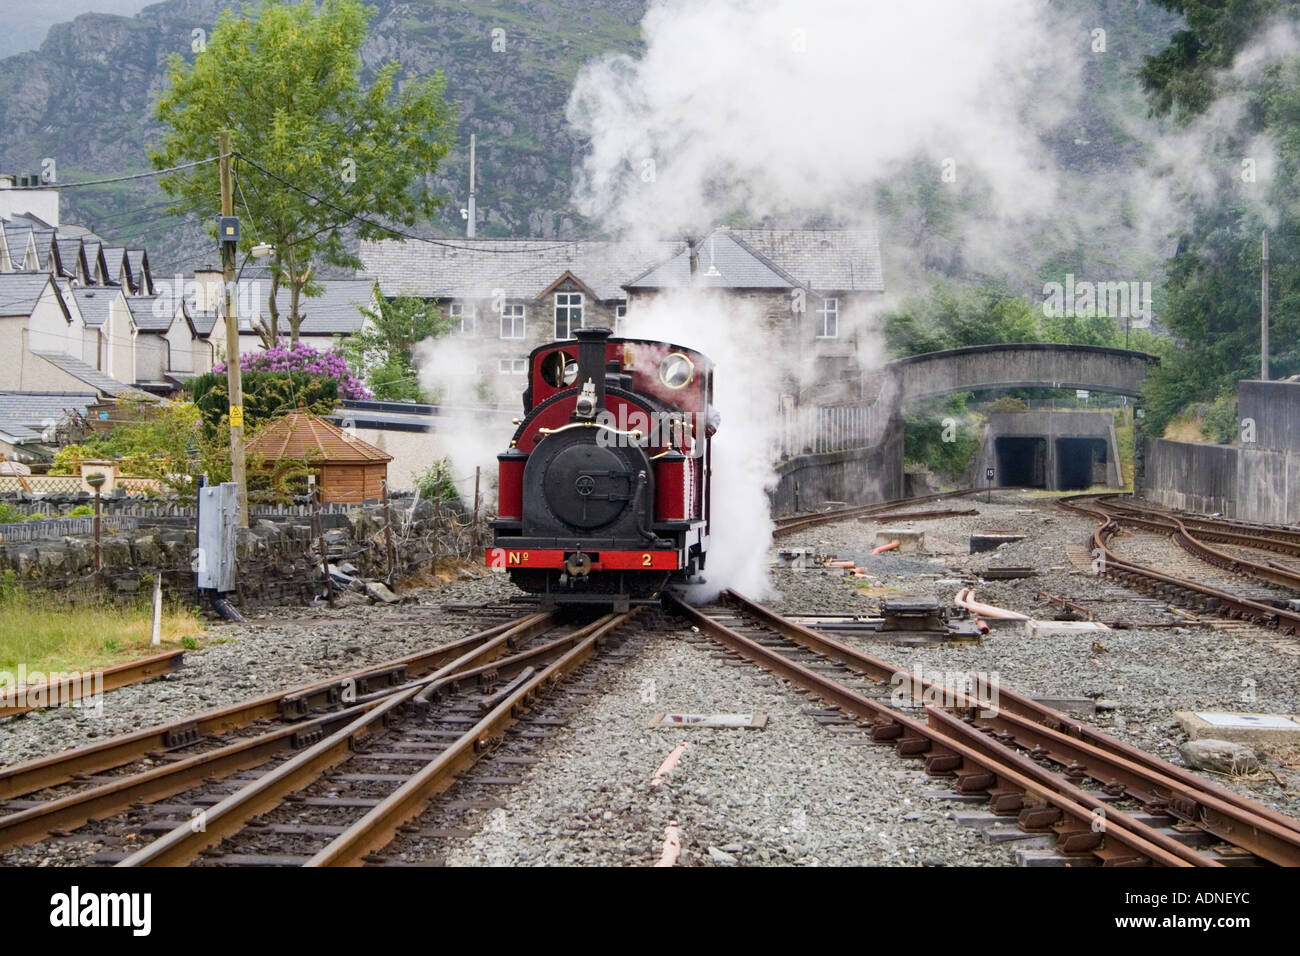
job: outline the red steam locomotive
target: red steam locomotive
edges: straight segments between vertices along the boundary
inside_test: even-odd
[[[671,582],[687,582],[704,570],[709,541],[711,440],[717,423],[712,407],[713,367],[708,358],[697,351],[658,341],[612,338],[609,329],[578,329],[575,341],[555,342],[535,349],[529,356],[525,414],[499,462],[498,517],[494,524],[494,546],[486,552],[488,566],[505,568],[520,588],[541,596],[543,605],[592,604],[624,609],[634,602],[656,600]]]

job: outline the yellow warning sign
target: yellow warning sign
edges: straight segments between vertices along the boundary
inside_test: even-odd
[[[243,427],[243,413],[242,406],[238,405],[231,405],[229,408],[230,427]]]

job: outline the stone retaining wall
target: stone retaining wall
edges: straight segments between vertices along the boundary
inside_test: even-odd
[[[308,518],[294,517],[278,520],[259,519],[237,533],[238,586],[233,600],[240,608],[308,602],[321,586],[318,544]],[[124,604],[134,600],[142,588],[150,588],[154,574],[162,573],[165,592],[171,597],[188,601],[196,596],[192,556],[197,544],[195,530],[173,519],[162,518],[126,533],[105,533],[101,539],[102,570],[98,582],[99,591]],[[59,539],[0,544],[0,573],[12,571],[21,585],[61,592],[73,598],[92,595],[96,589],[93,537],[77,535]],[[387,572],[383,507],[375,505],[354,508],[350,514],[324,514],[325,543],[331,562],[350,561],[362,577],[382,577]],[[400,576],[430,565],[436,552],[446,554],[448,521],[466,520],[456,512],[444,511],[436,524],[432,503],[420,502],[403,532],[405,511],[393,508],[395,571]]]

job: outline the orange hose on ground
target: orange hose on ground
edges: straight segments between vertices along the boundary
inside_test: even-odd
[[[886,551],[898,548],[900,543],[897,539],[886,544],[878,546],[871,551],[871,554],[876,555]]]
[[[1027,615],[981,603],[974,600],[974,589],[965,588],[957,593],[956,603],[977,615],[987,618],[1010,620],[1030,620]]]
[[[675,768],[688,745],[683,742],[674,749],[663,762],[649,784],[653,789],[662,785],[667,775]]]
[[[666,826],[663,848],[660,859],[653,865],[656,867],[673,867],[679,856],[681,848],[680,831],[675,821]]]

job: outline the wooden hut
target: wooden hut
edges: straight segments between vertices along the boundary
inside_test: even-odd
[[[325,502],[357,503],[382,497],[381,483],[387,478],[387,468],[392,456],[317,416],[303,412],[294,412],[270,424],[254,439],[248,443],[246,450],[250,457],[255,455],[273,469],[281,462],[306,463],[315,474]]]

